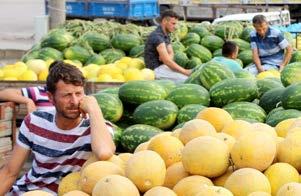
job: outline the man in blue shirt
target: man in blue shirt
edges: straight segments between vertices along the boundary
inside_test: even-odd
[[[284,37],[280,30],[275,29],[269,26],[267,21],[264,15],[256,15],[253,19],[253,25],[255,30],[250,33],[251,44],[253,59],[254,64],[245,68],[245,69],[254,74],[265,71],[270,69],[274,69],[282,71],[283,67],[288,64],[291,58],[292,54],[292,48],[288,42]]]
[[[170,39],[169,34],[175,30],[176,25],[178,21],[178,17],[176,13],[171,10],[167,10],[162,13],[160,25],[157,28],[157,29],[150,34],[145,44],[144,58],[146,65],[146,67],[155,71],[156,79],[168,79],[172,80],[176,82],[184,82],[188,77],[191,74],[192,70],[187,69],[183,68],[179,65],[173,60],[174,53],[172,48]]]
[[[223,56],[214,57],[212,60],[216,61],[222,64],[228,68],[235,73],[236,72],[242,71],[242,68],[240,64],[235,60],[237,57],[239,49],[235,42],[231,41],[226,41],[223,46],[222,49],[222,54]]]

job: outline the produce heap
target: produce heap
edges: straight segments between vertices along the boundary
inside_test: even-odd
[[[248,65],[252,60],[248,34],[252,30],[251,26],[234,22],[221,24],[214,26],[207,23],[194,24],[181,22],[179,28],[172,36],[176,62],[186,68],[193,68],[195,72],[182,84],[177,84],[167,80],[156,80],[148,81],[132,79],[118,87],[104,89],[94,94],[106,118],[116,124],[114,139],[120,153],[107,161],[99,161],[93,156],[85,163],[80,172],[70,174],[63,178],[59,187],[59,195],[72,191],[69,195],[75,194],[110,195],[138,195],[143,194],[147,196],[158,195],[217,195],[236,196],[277,195],[281,196],[295,191],[295,195],[301,195],[301,185],[299,181],[300,164],[301,116],[300,92],[301,86],[301,52],[296,50],[290,64],[286,66],[282,72],[274,71],[263,72],[255,77],[244,71],[235,74],[224,66],[216,62],[210,61],[213,56],[221,55],[221,47],[225,40],[233,40],[240,46],[239,60],[242,66]],[[64,59],[79,62],[84,65],[92,63],[99,66],[99,73],[102,67],[115,66],[115,62],[126,61],[130,67],[128,56],[141,59],[143,52],[143,40],[154,27],[138,27],[131,24],[127,26],[108,22],[97,23],[77,21],[71,21],[61,28],[53,31],[39,44],[24,56],[23,61],[29,61],[35,59],[49,60]],[[132,52],[136,47],[138,52]]]

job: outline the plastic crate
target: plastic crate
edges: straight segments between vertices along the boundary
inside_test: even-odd
[[[151,19],[156,17],[159,16],[159,9],[158,2],[157,0],[131,1],[109,1],[103,0],[105,1],[90,2],[88,15],[93,17],[114,18],[118,18],[134,20],[140,20]]]

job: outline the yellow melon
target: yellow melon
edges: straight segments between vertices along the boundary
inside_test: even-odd
[[[140,70],[136,68],[129,68],[125,70],[124,71],[123,76],[124,74],[125,81],[140,80],[144,80],[143,76]]]
[[[214,135],[216,132],[215,128],[209,122],[205,120],[199,119],[194,119],[185,123],[181,130],[179,134],[179,138],[182,142],[184,144],[188,143],[191,140],[200,136],[203,136]]]
[[[290,183],[285,184],[281,187],[280,188],[278,192],[277,191],[277,196],[300,196],[301,194],[301,185],[300,183],[292,182]]]
[[[64,195],[64,194],[74,190],[80,190],[79,182],[80,176],[80,172],[73,172],[63,177],[59,184],[58,191],[58,195],[60,196]]]
[[[117,175],[109,175],[104,177],[98,181],[93,189],[92,195],[95,196],[123,196],[121,195],[130,196],[140,196],[139,192],[137,188],[133,183],[132,181],[127,178],[123,176]]]
[[[225,173],[220,176],[213,179],[212,180],[214,185],[217,186],[224,186],[225,183],[228,178],[234,171],[234,167],[232,166],[230,166]]]
[[[236,196],[244,196],[256,191],[263,191],[269,193],[271,193],[271,187],[269,181],[265,175],[259,171],[255,169],[251,168],[243,168],[235,171],[229,176],[226,182],[224,187],[229,190]]]
[[[287,183],[292,182],[299,182],[299,174],[297,170],[294,167],[287,163],[276,163],[272,165],[264,172],[270,183],[272,192],[272,195],[276,195],[276,194],[281,186]]]
[[[47,69],[48,67],[45,62],[45,61],[38,59],[30,59],[32,60],[28,60],[26,63],[26,64],[28,67],[28,69],[33,70],[31,71],[35,72],[36,75],[40,73],[43,70]]]
[[[215,134],[212,136],[222,141],[228,146],[229,152],[230,152],[232,148],[236,141],[236,139],[232,136],[226,133],[220,132]]]
[[[47,77],[49,72],[48,69],[44,69],[46,70],[42,70],[38,75],[38,80],[42,81],[46,81]]]
[[[112,156],[112,157],[107,160],[105,160],[113,163],[120,167],[124,172],[125,168],[125,163],[119,156],[115,155]]]
[[[257,80],[262,80],[260,79],[275,77],[274,73],[269,71],[262,71],[264,72],[260,72],[256,77]]]
[[[294,128],[290,128],[288,131],[286,136],[287,136],[292,133],[297,131],[301,131],[301,127],[292,127]]]
[[[288,128],[289,130],[296,127],[301,127],[301,118],[299,117],[300,118],[296,118],[292,123],[290,127]]]
[[[119,157],[124,161],[125,165],[128,160],[133,154],[131,153],[122,153],[118,154],[118,158]]]
[[[92,163],[99,161],[99,160],[94,153],[91,153],[90,157],[88,158],[82,166],[81,169],[81,173],[83,170],[83,169]]]
[[[166,167],[164,161],[160,156],[159,154],[153,151],[148,150],[144,150],[133,154],[128,161],[126,165],[125,173],[128,178],[134,182],[134,183],[138,188],[141,192],[145,192],[153,187],[163,185],[166,173]]]
[[[174,130],[173,130],[171,134],[171,136],[173,136],[179,139],[180,131],[181,133],[181,128],[179,128]]]
[[[64,196],[88,196],[90,195],[86,193],[78,190],[73,190],[75,191],[71,191],[63,195]]]
[[[294,167],[300,172],[301,172],[301,160],[300,162],[301,154],[301,133],[300,131],[296,131],[287,135],[287,136],[283,141],[279,143],[278,150],[277,158],[279,162],[284,162],[288,163]]]
[[[218,139],[211,136],[202,136],[192,140],[186,144],[183,150],[182,155],[182,162],[184,167],[186,171],[190,173],[208,177],[216,177],[222,175],[227,169],[229,165],[229,158],[230,152],[229,154],[228,146],[223,142]]]
[[[243,120],[234,120],[232,121],[226,125],[225,126],[222,131],[222,132],[230,135],[237,139],[244,134],[251,130],[251,123],[248,122]]]
[[[135,150],[134,153],[134,154],[140,151],[147,150],[148,146],[150,142],[148,141],[146,142],[144,142],[138,145]]]
[[[128,66],[131,68],[135,68],[140,70],[144,68],[145,66],[145,64],[143,60],[138,58],[132,58],[131,61],[128,62]]]
[[[35,190],[33,191],[29,191],[27,192],[22,194],[22,196],[51,196],[53,195],[45,191],[39,190]]]
[[[226,110],[219,108],[212,107],[208,107],[199,112],[196,117],[198,119],[202,119],[207,121],[211,123],[215,128],[217,132],[219,132],[229,123],[233,121],[232,117],[231,116]]]
[[[172,189],[180,180],[190,175],[189,174],[189,173],[185,171],[184,167],[183,166],[182,162],[178,162],[173,164],[167,168],[166,173],[164,184],[164,186]]]
[[[203,176],[195,175],[191,176],[189,176],[181,180],[174,186],[173,190],[177,195],[178,196],[191,196],[197,194],[200,189],[202,185],[206,185],[213,186],[213,184],[211,180],[210,179]]]
[[[145,68],[141,70],[142,75],[145,81],[146,80],[155,80],[155,72],[153,70],[146,68]]]
[[[276,155],[276,142],[274,138],[269,134],[264,132],[255,131],[251,132],[245,134],[236,140],[236,142],[233,147],[231,151],[231,157],[233,162],[237,168],[241,168],[248,167],[258,169],[259,171],[263,171],[271,165]]]
[[[289,118],[291,119],[287,119],[282,121],[277,124],[275,128],[276,132],[279,137],[286,137],[288,130],[293,123],[296,119],[297,118]]]
[[[156,186],[158,187],[154,187],[147,191],[143,196],[177,196],[175,192],[172,190],[166,187],[160,186]]]
[[[252,131],[266,132],[267,133],[274,137],[275,140],[277,136],[277,134],[274,128],[268,125],[269,124],[261,123],[253,123],[252,125],[251,123],[252,129]]]
[[[228,190],[223,187],[218,186],[214,186],[202,185],[204,186],[200,186],[200,189],[196,195],[197,196],[233,196],[233,194]]]
[[[115,174],[120,175],[124,175],[124,173],[122,169],[114,163],[106,161],[98,161],[90,164],[82,170],[80,179],[79,183],[82,190],[83,191],[89,194],[91,194],[94,187],[97,182],[104,177],[108,175]]]
[[[167,167],[173,164],[174,163],[181,161],[181,154],[184,147],[183,143],[178,139],[172,136],[168,135],[158,135],[160,136],[155,136],[155,138],[151,139],[151,140],[148,146],[148,150],[151,150],[157,152],[163,159],[165,163],[166,167]]]
[[[285,139],[282,137],[277,137],[276,140],[276,156],[274,158],[273,163],[274,163],[278,162],[278,158],[279,144]]]
[[[38,80],[38,76],[37,75],[34,71],[30,70],[28,70],[24,71],[21,75],[18,76],[18,80],[23,81],[36,81]]]
[[[255,191],[257,192],[253,192],[249,194],[247,195],[249,196],[271,196],[271,194],[266,192],[260,191]]]

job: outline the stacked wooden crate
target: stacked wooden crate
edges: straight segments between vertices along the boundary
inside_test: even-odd
[[[16,119],[15,104],[12,102],[4,102],[0,103],[0,168],[8,158],[10,155],[15,141],[16,127],[15,122],[16,124]]]

